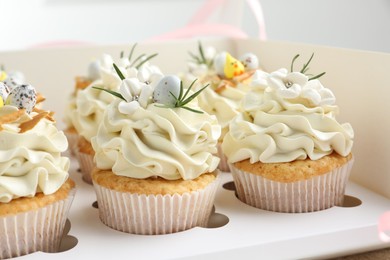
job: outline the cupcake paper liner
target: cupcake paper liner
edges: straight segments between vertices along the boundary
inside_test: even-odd
[[[78,133],[72,132],[63,131],[68,141],[68,148],[72,156],[76,156],[78,151],[78,140],[79,136]]]
[[[220,162],[218,166],[218,169],[224,172],[230,172],[230,170],[227,158],[223,152],[221,147],[221,143],[218,143],[217,148],[218,150],[217,155],[220,159]]]
[[[167,234],[187,230],[197,226],[206,227],[211,213],[214,200],[219,181],[218,176],[217,179],[202,190],[189,193],[169,195],[156,195],[134,194],[112,190],[106,188],[99,185],[94,182],[94,187],[96,192],[99,210],[99,215],[102,222],[110,228],[124,232],[133,234],[152,235]]]
[[[242,171],[230,165],[237,193],[238,198],[243,202],[254,207],[270,211],[292,213],[300,213],[317,211],[329,208],[333,206],[340,206],[343,204],[345,189],[353,163],[353,158],[344,165],[329,172],[307,180],[288,183],[273,181],[251,173]]]
[[[24,212],[15,215],[11,215],[0,217],[0,259],[10,258],[29,254],[37,251],[50,252],[54,252],[58,251],[61,241],[68,213],[74,197],[75,189],[72,189],[66,199],[51,204],[37,210]]]
[[[94,159],[94,155],[92,154],[82,153],[84,152],[79,151],[77,155],[77,160],[78,158],[79,165],[83,180],[88,183],[91,184],[92,184],[92,182],[91,173],[95,166],[95,164],[93,160]]]

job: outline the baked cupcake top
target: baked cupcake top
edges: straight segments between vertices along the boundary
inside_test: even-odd
[[[36,193],[51,194],[55,192],[64,184],[68,177],[69,162],[68,158],[61,157],[61,153],[67,149],[67,140],[63,133],[56,128],[55,124],[50,112],[44,111],[34,108],[36,101],[36,93],[34,88],[30,85],[19,85],[14,88],[6,98],[6,104],[0,107],[0,202],[5,203],[9,202],[13,199],[21,197],[33,197]]]
[[[127,78],[123,77],[119,93],[113,93],[119,97],[108,106],[96,137],[92,138],[92,145],[95,151],[95,159],[98,169],[111,169],[115,174],[135,178],[161,177],[170,180],[184,179],[185,180],[194,179],[204,173],[212,172],[218,167],[219,159],[213,155],[217,152],[216,146],[221,130],[216,118],[202,111],[197,105],[195,97],[201,92],[192,94],[190,88],[185,91],[179,78],[175,76],[165,76],[156,81],[152,81],[145,85],[144,81],[140,77]]]
[[[230,163],[249,159],[251,163],[259,162],[268,163],[290,162],[296,160],[303,160],[307,158],[316,160],[334,152],[346,157],[351,151],[353,143],[354,131],[349,123],[339,123],[334,116],[338,113],[338,108],[335,104],[335,98],[331,90],[324,87],[318,79],[323,73],[311,78],[305,74],[313,55],[299,72],[293,71],[293,64],[290,72],[286,69],[281,69],[274,72],[257,74],[253,83],[258,85],[243,100],[242,106],[243,111],[230,122],[230,129],[223,142],[222,148]]]
[[[108,104],[114,100],[113,96],[107,93],[91,88],[94,86],[100,86],[106,89],[117,91],[121,83],[121,81],[116,72],[113,66],[114,60],[110,55],[104,54],[101,59],[90,64],[89,69],[89,75],[88,79],[91,83],[83,88],[79,88],[75,93],[74,100],[70,100],[66,113],[71,122],[69,125],[73,125],[79,134],[84,137],[89,142],[92,137],[96,135],[98,127]],[[149,65],[148,60],[157,55],[155,54],[148,56],[142,55],[133,60],[131,56],[134,50],[134,46],[129,57],[124,57],[122,53],[118,63],[119,68],[126,77],[139,77],[144,82],[150,81],[154,74],[161,74],[160,70],[155,66]]]
[[[216,115],[218,121],[222,127],[222,131],[221,140],[228,129],[228,125],[231,119],[239,113],[241,100],[250,89],[250,83],[252,80],[252,76],[259,67],[258,57],[250,52],[243,55],[238,59],[234,58],[231,54],[224,52],[217,53],[213,47],[204,48],[199,43],[198,54],[191,54],[192,59],[188,64],[189,71],[183,75],[184,82],[191,82],[198,77],[199,82],[195,87],[197,90],[205,84],[209,84],[211,86],[201,93],[198,98],[199,106],[205,111],[210,114]]]

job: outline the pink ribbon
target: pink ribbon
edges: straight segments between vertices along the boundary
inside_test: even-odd
[[[390,242],[390,211],[388,211],[381,215],[381,216],[379,220],[378,227],[379,238],[384,242]]]
[[[148,39],[147,42],[165,40],[179,38],[187,38],[192,36],[209,35],[213,35],[226,36],[236,38],[248,38],[247,34],[241,30],[241,29],[231,25],[216,23],[206,23],[206,21],[217,8],[217,7],[225,5],[226,0],[206,0],[202,6],[196,12],[192,17],[187,25],[184,27],[171,32],[167,33]],[[259,30],[258,35],[259,39],[263,40],[267,39],[266,33],[263,13],[262,8],[258,0],[246,0],[256,20]]]
[[[235,38],[248,38],[247,34],[237,27],[232,25],[217,23],[206,23],[206,21],[218,7],[221,7],[226,4],[226,0],[205,0],[204,4],[197,10],[185,27],[148,39],[146,42],[168,40],[170,39],[185,38],[204,35],[217,36],[225,36]],[[259,0],[246,0],[246,1],[256,20],[258,28],[258,38],[262,41],[267,39],[264,20],[263,11],[261,6]],[[32,48],[39,48],[59,46],[65,46],[89,44],[92,43],[77,41],[54,41],[34,45]],[[235,0],[240,1],[242,0]]]

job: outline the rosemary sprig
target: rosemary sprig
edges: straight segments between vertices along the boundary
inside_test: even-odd
[[[125,78],[121,71],[120,70],[114,62],[113,65],[113,66],[117,74],[121,80],[124,80]]]
[[[156,54],[152,54],[148,56],[144,59],[137,65],[135,67],[138,69],[145,63],[151,59],[158,55],[158,53],[154,53]]]
[[[315,76],[309,78],[309,80],[313,80],[319,78],[325,74],[327,73],[325,72],[323,72]]]
[[[102,87],[93,86],[92,88],[104,91],[123,100],[126,101],[126,99],[119,93],[108,89],[100,88]]]
[[[146,56],[146,54],[142,54],[138,56],[128,67],[135,67],[136,62],[141,59],[145,56]]]
[[[295,70],[293,68],[295,60],[301,55],[297,54],[298,55],[294,56],[293,61],[292,59],[290,71],[292,72]]]
[[[137,45],[137,43],[135,43],[132,47],[128,57],[128,60],[131,61],[135,48]]]
[[[176,102],[173,106],[171,105],[157,105],[158,107],[167,108],[182,108],[190,111],[193,112],[202,114],[204,112],[202,111],[191,108],[187,106],[186,105],[198,96],[205,88],[209,86],[209,84],[206,85],[196,92],[187,98],[187,96],[195,83],[197,79],[195,79],[190,85],[186,91],[183,96],[184,88],[181,80],[180,84],[180,88],[179,97],[175,96],[170,90],[170,93],[174,98]]]
[[[126,101],[126,99],[119,93],[111,90],[96,86],[93,86],[92,88],[104,91],[123,100]],[[117,74],[121,80],[124,80],[125,78],[121,71],[120,70],[114,62],[113,65],[113,66]]]
[[[210,68],[213,64],[213,60],[207,60],[207,59],[204,54],[203,46],[202,46],[201,42],[198,42],[198,50],[199,54],[198,55],[191,53],[193,52],[188,52],[191,57],[195,63],[200,64],[204,64]]]
[[[309,75],[305,73],[309,70],[309,67],[308,67],[314,56],[314,54],[313,52],[307,63],[304,63],[302,69],[301,68],[300,73],[304,74],[308,76]],[[292,60],[290,70],[291,68],[291,72],[295,71],[294,70],[294,63],[296,60],[300,55],[298,53],[297,56],[296,54]],[[325,72],[323,72],[315,76],[309,78],[309,80],[312,80],[317,79],[321,77],[327,73]]]
[[[132,60],[135,49],[137,45],[137,43],[135,43],[131,48],[128,58],[130,65],[127,66],[126,69],[129,68],[133,67],[138,69],[144,64],[151,59],[158,55],[157,53],[147,56],[146,54],[142,54],[133,60]],[[120,58],[122,58],[124,57],[124,53],[122,50],[120,53]]]

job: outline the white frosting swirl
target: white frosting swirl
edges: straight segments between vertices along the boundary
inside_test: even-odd
[[[110,103],[117,98],[107,92],[99,90],[93,88],[93,86],[97,86],[117,92],[120,88],[122,82],[112,66],[110,69],[105,68],[101,68],[101,79],[94,82],[86,88],[77,92],[75,110],[72,116],[72,122],[78,133],[87,140],[90,141],[92,137],[96,135],[100,121],[102,120],[104,112]],[[157,67],[144,64],[139,70],[132,68],[125,69],[124,67],[119,67],[122,73],[126,77],[132,77],[136,80],[144,83],[151,84],[157,79],[156,75],[160,75],[161,73]]]
[[[38,192],[42,192],[46,195],[56,192],[68,178],[69,159],[65,157],[61,157],[61,153],[67,149],[67,140],[63,132],[58,130],[53,122],[44,118],[36,125],[31,129],[23,133],[19,133],[19,127],[20,123],[29,119],[37,113],[33,112],[30,115],[26,114],[22,116],[18,122],[13,123],[3,124],[0,133],[0,141],[1,145],[0,154],[0,202],[5,203],[19,197],[32,197]],[[0,111],[0,117],[17,110],[18,108],[6,105]]]
[[[224,90],[217,94],[211,87],[206,88],[198,97],[199,106],[208,113],[216,116],[220,125],[221,125],[223,134],[222,134],[221,138],[223,138],[224,134],[228,131],[229,123],[240,111],[240,105],[242,99],[249,90],[250,86],[246,84],[239,84],[235,87],[227,85]],[[198,84],[196,90],[200,89],[204,85]]]
[[[108,107],[96,137],[92,138],[92,145],[95,151],[95,159],[98,169],[111,169],[115,174],[135,178],[145,178],[157,176],[170,180],[181,179],[193,179],[204,173],[215,171],[220,159],[213,155],[217,152],[216,145],[221,129],[217,122],[216,118],[205,113],[199,114],[180,108],[171,109],[158,107],[156,103],[149,104],[146,108],[140,107],[132,114],[123,114],[117,108],[122,101],[116,100]]]
[[[339,108],[334,105],[335,99],[333,93],[328,89],[324,88],[318,80],[312,80],[308,81],[305,75],[298,73],[287,73],[287,70],[280,70],[270,74],[266,77],[268,86],[265,90],[259,90],[248,93],[243,102],[243,112],[231,121],[229,133],[224,138],[222,148],[231,163],[247,159],[252,163],[259,161],[265,163],[287,162],[309,158],[315,160],[332,153],[334,151],[343,156],[347,156],[351,151],[353,143],[354,131],[349,123],[339,124],[335,118]]]
[[[216,116],[220,125],[222,126],[222,134],[220,140],[221,141],[228,130],[229,122],[241,111],[240,106],[242,99],[251,88],[252,77],[246,79],[242,82],[238,82],[233,78],[230,82],[226,81],[223,88],[219,89],[222,79],[216,76],[219,74],[223,74],[223,68],[225,64],[225,59],[216,59],[220,56],[226,56],[226,52],[222,52],[217,55],[214,48],[206,51],[205,52],[206,59],[213,60],[214,64],[211,68],[205,64],[199,64],[192,62],[188,63],[189,71],[182,76],[185,85],[189,85],[193,80],[198,79],[198,81],[195,87],[195,91],[207,84],[211,85],[203,91],[198,97],[199,106],[208,113]]]

